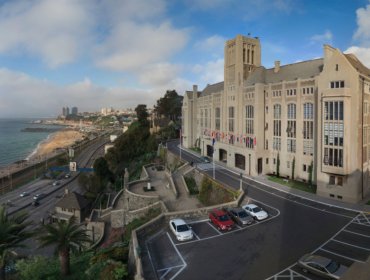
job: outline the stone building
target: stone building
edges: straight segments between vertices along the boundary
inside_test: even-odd
[[[73,215],[76,219],[76,222],[79,223],[83,222],[86,217],[90,214],[89,210],[90,202],[80,194],[75,192],[71,192],[67,189],[65,189],[65,192],[62,198],[56,203],[55,208],[55,213],[51,216],[56,220],[63,220],[68,221]]]
[[[324,57],[282,66],[278,60],[273,68],[268,69],[261,65],[261,47],[259,39],[239,35],[225,43],[224,82],[208,85],[201,91],[195,86],[184,94],[183,111],[182,143],[186,147],[199,147],[204,155],[212,157],[217,161],[221,161],[247,175],[274,174],[279,169],[280,176],[288,177],[307,182],[311,180],[317,185],[317,194],[335,199],[352,202],[357,202],[369,193],[370,133],[370,71],[352,54],[346,54],[328,45],[324,45]]]

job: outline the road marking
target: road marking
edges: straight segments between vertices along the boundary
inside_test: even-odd
[[[170,269],[166,269],[166,272],[159,278],[161,279],[159,280],[164,279],[164,277],[172,270]]]
[[[370,225],[370,222],[367,216],[362,212],[361,215],[364,217],[368,224],[369,223]]]
[[[294,280],[296,276],[296,278],[303,278],[307,280],[311,280],[311,279],[291,269],[292,267],[296,265],[295,263],[287,268],[268,278],[265,280],[270,280],[287,279]],[[289,275],[279,275],[284,272],[287,271],[289,272]]]
[[[193,231],[193,235],[199,240],[200,240],[199,236]]]
[[[168,233],[167,231],[167,235],[170,241],[177,253],[179,257],[183,263],[184,264],[182,268],[169,280],[175,279],[175,277],[179,274],[185,269],[187,265],[178,249],[177,248],[175,244],[170,237]]]
[[[339,243],[353,247],[368,251],[370,251],[370,249],[368,248],[363,247],[351,244],[346,242],[340,241],[336,239],[332,239],[332,241],[334,241],[338,243]]]
[[[170,270],[174,268],[184,267],[182,266],[184,265],[178,265],[174,266],[168,267],[162,269],[156,270],[159,272],[165,271],[166,270]]]
[[[329,253],[335,255],[351,260],[357,262],[366,263],[363,261],[359,260],[346,256],[345,256],[341,254],[336,253],[326,249],[322,248],[318,249]]]
[[[229,234],[239,231],[245,230],[250,228],[251,227],[259,225],[268,221],[274,219],[280,215],[280,211],[279,210],[279,214],[275,216],[268,217],[268,218],[257,223],[254,223],[250,225],[239,229],[235,229],[227,232],[221,233],[215,228],[211,225],[215,231],[216,230],[219,234],[220,235],[215,235],[203,238],[202,238],[199,240],[194,240],[186,242],[184,242],[180,244],[175,244],[178,246],[180,246],[185,245],[190,243],[199,242],[215,238],[219,238],[221,234],[223,236]]]
[[[219,235],[223,235],[222,234],[219,230],[215,228],[211,222],[207,222],[209,226],[210,225]]]
[[[328,206],[331,207],[342,209],[352,212],[358,213],[362,211],[349,208],[345,207],[341,207],[331,204],[323,202],[317,201],[313,199],[298,195],[299,194],[293,194],[288,191],[275,187],[271,185],[268,185],[263,182],[258,181],[250,177],[244,176],[242,177],[255,183],[260,184],[266,187],[271,188],[275,190],[292,196],[301,198],[301,199]],[[267,193],[272,194],[283,199],[295,202],[295,201],[283,197],[273,193],[271,193],[258,187],[254,185],[249,184],[250,187],[251,186],[259,190],[261,190]],[[233,171],[215,163],[215,165],[217,165],[221,168],[217,170],[220,172],[223,169],[229,171],[229,172],[234,174],[240,176],[240,173]],[[222,172],[223,174],[228,176],[233,179],[237,180],[237,178],[233,177],[226,173]],[[316,208],[308,205],[302,204],[308,207],[315,208],[316,210]],[[331,212],[329,212],[337,215],[342,215],[336,213]],[[243,184],[244,183],[248,184],[248,182],[243,181]],[[322,210],[318,208],[317,209],[322,211]],[[345,216],[348,217],[350,216]],[[352,218],[354,217],[349,217]]]
[[[370,223],[369,225],[359,222],[354,221],[353,223],[356,224],[360,224],[358,225],[370,227]]]
[[[366,235],[362,234],[352,231],[344,229],[343,231],[346,232],[357,235],[365,237],[370,238],[370,235]]]
[[[146,242],[145,242],[148,254],[149,259],[152,266],[153,271],[156,272],[156,270],[153,262],[152,259],[148,245],[148,241]]]

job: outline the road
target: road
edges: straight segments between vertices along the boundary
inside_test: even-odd
[[[60,184],[56,186],[52,186],[55,180],[43,179],[38,179],[1,196],[0,201],[1,204],[9,204],[8,209],[8,214],[13,214],[21,210],[26,211],[29,215],[29,220],[33,222],[33,225],[29,228],[33,229],[37,228],[43,219],[46,223],[50,214],[54,211],[56,202],[61,198],[66,187],[71,191],[82,193],[85,192],[80,189],[77,180],[80,172],[71,172],[71,177],[67,179],[63,178],[59,180]],[[92,167],[94,160],[98,157],[103,156],[104,152],[104,144],[109,141],[106,137],[88,146],[75,160],[78,164],[79,167]],[[17,252],[23,255],[53,255],[53,248],[38,248],[38,243],[33,239],[26,240],[26,248],[18,249]],[[34,195],[42,192],[45,196],[39,200],[41,204],[38,206],[33,206],[32,204]],[[23,197],[19,195],[25,191],[30,195]],[[11,200],[11,204],[7,202]]]
[[[210,224],[206,221],[192,225],[197,236],[196,241],[177,243],[166,227],[146,241],[146,251],[149,255],[150,265],[155,272],[147,279],[276,279],[280,276],[291,275],[290,279],[320,279],[319,277],[304,274],[296,265],[296,261],[304,254],[312,252],[329,257],[349,266],[355,261],[363,262],[370,254],[370,229],[369,216],[352,211],[333,207],[297,197],[254,182],[247,178],[243,178],[243,187],[246,191],[248,198],[265,208],[270,213],[270,219],[264,222],[257,223],[250,227],[242,228],[225,234],[212,229]],[[215,172],[216,180],[233,188],[238,189],[240,185],[239,175],[216,165]],[[193,161],[199,170],[213,177],[213,163],[202,164],[197,157],[183,150],[180,156],[187,161]],[[179,155],[178,142],[170,142],[167,149]]]

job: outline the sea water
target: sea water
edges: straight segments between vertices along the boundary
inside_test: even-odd
[[[33,119],[0,119],[0,168],[20,160],[23,160],[30,156],[38,147],[39,143],[47,139],[51,132],[22,132],[23,129],[28,128],[53,128],[51,129],[62,128],[61,126],[48,125],[37,123],[33,123]]]

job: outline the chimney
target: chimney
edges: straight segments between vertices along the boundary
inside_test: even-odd
[[[277,73],[280,69],[280,61],[275,61],[274,73]]]

